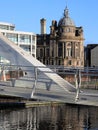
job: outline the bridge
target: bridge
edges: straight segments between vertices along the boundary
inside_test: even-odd
[[[40,99],[42,96],[39,97],[43,92],[48,93],[48,94],[52,92],[64,92],[66,96],[66,93],[76,92],[76,88],[71,84],[62,78],[56,73],[55,74],[55,70],[52,70],[43,64],[35,58],[29,54],[24,50],[15,44],[2,34],[0,32],[0,55],[10,61],[10,65],[5,65],[1,64],[0,69],[1,67],[1,73],[0,90],[0,94],[3,95],[15,96],[19,97],[30,98],[36,98]],[[39,93],[39,95],[35,93],[38,91]]]

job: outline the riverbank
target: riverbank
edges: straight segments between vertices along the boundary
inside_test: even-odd
[[[21,99],[16,97],[7,97],[9,96],[4,97],[0,96],[0,109],[16,108],[28,108],[42,106],[51,106],[64,104],[66,103],[55,101],[42,101],[40,100],[41,101],[33,99],[31,100],[27,99],[29,100],[25,99]]]

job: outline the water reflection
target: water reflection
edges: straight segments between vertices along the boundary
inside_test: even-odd
[[[26,109],[16,109],[10,110],[12,109],[4,110],[0,110],[0,130],[98,130],[98,107],[77,106],[74,105],[54,105],[50,106],[45,106],[37,107]]]

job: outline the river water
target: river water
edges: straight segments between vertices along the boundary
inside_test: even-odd
[[[40,106],[31,108],[11,109],[4,109],[0,110],[0,130],[98,130],[98,107],[95,107],[70,105],[60,104],[62,105],[58,105]]]

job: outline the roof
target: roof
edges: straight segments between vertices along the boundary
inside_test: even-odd
[[[60,19],[58,25],[61,26],[75,26],[75,24],[73,20],[69,17],[69,12],[67,6],[64,11],[64,15],[63,18]]]

